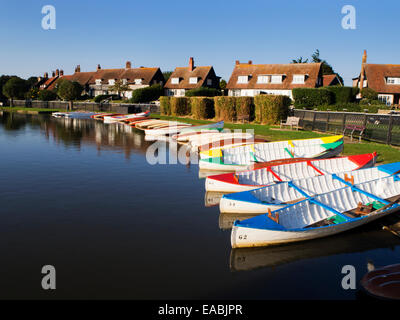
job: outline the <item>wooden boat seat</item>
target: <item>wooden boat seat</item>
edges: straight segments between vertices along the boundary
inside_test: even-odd
[[[279,224],[279,213],[276,213],[274,218],[273,214],[272,216],[271,210],[272,209],[268,208],[268,217],[275,222]]]

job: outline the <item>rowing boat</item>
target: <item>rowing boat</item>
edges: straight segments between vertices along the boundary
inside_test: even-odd
[[[198,135],[209,134],[213,134],[223,132],[223,128],[206,128],[199,131],[193,131],[181,133],[173,135],[172,134],[172,139],[173,139],[179,142],[188,142],[192,136]]]
[[[254,163],[266,162],[279,159],[296,158],[316,158],[316,159],[333,157],[339,155],[343,149],[343,135],[318,138],[272,142],[264,143],[258,143],[249,145],[214,149],[200,153],[199,169],[232,171],[241,170]]]
[[[105,116],[120,116],[124,114],[116,113],[97,113],[93,115],[90,117],[96,120],[103,120]]]
[[[399,300],[400,298],[400,264],[394,264],[375,269],[375,268],[364,275],[360,282],[364,290],[368,293],[374,297],[382,299]]]
[[[358,169],[372,167],[376,161],[377,154],[374,153],[325,159],[294,159],[287,161],[277,162],[259,169],[250,170],[233,173],[227,173],[211,176],[207,176],[205,184],[206,191],[233,192],[237,192],[258,189],[278,182],[302,179],[327,174],[358,170]]]
[[[123,115],[115,116],[105,116],[103,117],[104,123],[110,123],[121,122],[128,119],[141,118],[150,116],[150,112],[148,111],[139,113]]]
[[[256,143],[260,143],[267,142],[263,139],[257,139],[253,137],[248,139],[244,138],[235,138],[219,140],[209,143],[198,146],[198,151],[203,152],[203,151],[207,151],[218,148],[225,147],[230,146],[228,147],[239,146],[248,145]]]
[[[223,128],[224,124],[223,120],[222,122],[215,123],[211,123],[202,125],[194,126],[191,124],[177,122],[177,123],[171,125],[164,128],[154,129],[147,129],[146,128],[145,133],[153,136],[164,135],[173,135],[179,133],[196,132],[211,128]]]
[[[329,174],[302,179],[284,182],[253,190],[223,195],[219,204],[221,213],[235,213],[240,214],[257,213],[261,214],[267,212],[269,209],[273,211],[284,207],[292,203],[298,202],[306,198],[336,190],[347,186],[343,181],[350,181],[355,184],[357,184],[389,176],[400,171],[400,162],[390,164],[386,164],[370,168],[333,174]]]
[[[228,145],[232,146],[235,144],[241,145],[242,141],[245,140],[253,141],[252,143],[254,144],[254,136],[252,133],[242,132],[229,132],[225,133],[217,133],[209,135],[198,135],[189,139],[189,144],[193,150],[198,150],[200,146],[213,144],[216,148],[227,147]],[[226,143],[222,142],[225,141]]]
[[[337,177],[346,187],[333,191],[315,196],[277,210],[245,220],[235,222],[231,234],[231,243],[233,248],[244,247],[266,246],[314,239],[337,234],[358,227],[399,210],[400,206],[397,202],[400,200],[400,177],[396,174],[359,184],[354,184],[341,178]]]

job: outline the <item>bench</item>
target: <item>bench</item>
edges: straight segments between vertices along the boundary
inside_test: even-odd
[[[346,125],[344,130],[343,131],[343,135],[345,135],[347,129],[348,130],[350,131],[351,142],[353,139],[353,135],[356,133],[358,133],[359,142],[361,142],[361,139],[363,135],[365,130],[365,126],[353,125]]]
[[[280,127],[281,129],[284,126],[290,126],[291,131],[293,127],[296,127],[296,130],[300,129],[299,128],[299,124],[300,118],[298,117],[287,117],[286,121],[281,120]]]
[[[242,123],[249,122],[250,118],[250,116],[248,115],[241,115],[237,117],[237,121],[242,121]]]

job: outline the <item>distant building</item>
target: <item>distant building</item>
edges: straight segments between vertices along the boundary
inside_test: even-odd
[[[219,85],[220,77],[216,76],[215,72],[212,66],[195,66],[193,57],[189,58],[189,63],[188,67],[177,67],[171,75],[167,81],[165,87],[165,94],[168,96],[185,96],[185,91],[202,87],[214,88],[219,89]]]
[[[364,50],[361,67],[361,71],[359,76],[353,79],[353,86],[358,87],[360,91],[364,88],[370,88],[378,93],[378,99],[387,105],[399,104],[400,100],[400,65],[388,64],[371,64],[367,63],[367,52]],[[362,98],[361,93],[358,97]]]
[[[236,61],[235,67],[227,84],[228,96],[255,96],[261,94],[285,95],[292,98],[292,89],[297,88],[314,88],[323,86],[325,82],[331,85],[337,82],[333,77],[325,78],[322,74],[321,63],[302,63],[280,64],[253,64],[251,60],[244,64]]]
[[[164,85],[165,81],[164,77],[159,67],[149,68],[145,67],[133,68],[131,66],[131,62],[128,61],[125,68],[115,69],[102,69],[99,64],[96,71],[86,72],[81,72],[80,65],[75,68],[74,74],[70,75],[65,75],[62,73],[54,73],[52,78],[50,78],[40,88],[50,90],[54,89],[58,79],[65,79],[79,82],[84,87],[85,93],[92,97],[105,94],[115,94],[111,87],[115,85],[116,81],[120,81],[124,84],[128,86],[130,90],[123,92],[122,95],[127,98],[132,97],[132,90],[146,87],[157,84]]]

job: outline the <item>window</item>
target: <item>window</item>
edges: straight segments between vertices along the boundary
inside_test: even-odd
[[[102,80],[100,79],[96,79],[95,81],[96,85],[101,85]]]
[[[384,103],[389,106],[390,105],[392,104],[393,96],[394,95],[378,95],[378,100],[382,101]]]
[[[171,78],[171,84],[179,84],[179,78]]]
[[[122,84],[125,85],[127,84],[127,79],[122,79]]]
[[[136,79],[134,80],[136,85],[137,85],[142,83],[142,79]]]
[[[192,84],[197,84],[198,80],[198,78],[196,77],[190,77],[189,79],[189,83]]]
[[[113,79],[109,79],[108,81],[109,85],[114,85],[115,84],[115,80]]]
[[[293,75],[293,79],[292,83],[297,84],[304,84],[305,80],[305,75],[295,75],[297,74]]]
[[[248,83],[248,80],[249,76],[238,76],[238,80],[237,83]]]
[[[257,83],[269,83],[270,81],[270,76],[266,75],[259,75],[257,78]]]
[[[271,78],[271,83],[282,83],[282,75],[272,75]]]
[[[207,85],[210,86],[212,85],[212,79],[207,79]]]
[[[400,78],[396,77],[388,77],[386,82],[388,83],[386,84],[398,84],[396,85],[400,84]]]

